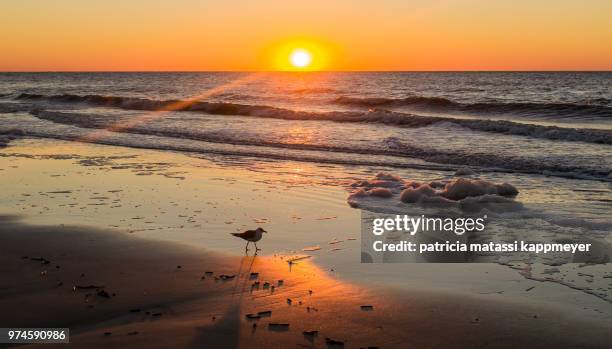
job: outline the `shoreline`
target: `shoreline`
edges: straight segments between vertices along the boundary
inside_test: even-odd
[[[524,347],[560,347],[572,345],[597,348],[610,341],[604,330],[612,323],[611,303],[572,286],[523,276],[519,269],[497,264],[359,264],[360,212],[348,206],[344,186],[363,176],[362,169],[342,173],[341,168],[289,162],[261,163],[242,158],[194,158],[184,154],[81,143],[22,139],[0,151],[0,169],[6,180],[0,214],[19,214],[19,220],[0,217],[0,233],[9,245],[1,246],[0,270],[10,284],[0,285],[0,306],[25,307],[22,315],[0,319],[31,326],[33,319],[47,319],[56,323],[77,324],[71,333],[78,346],[132,345],[145,347],[201,347],[214,338],[227,347],[265,347],[326,346],[325,337],[345,341],[347,347],[458,347],[472,347],[487,341],[487,346],[505,346],[495,338],[520,336]],[[252,294],[249,286],[256,281],[235,277],[222,282],[220,275],[235,275],[252,261],[239,256],[245,246],[228,233],[259,225],[269,230],[255,263],[261,287]],[[273,310],[271,318],[246,319],[247,314]],[[98,288],[71,290],[75,286],[101,286],[111,297],[98,296]],[[317,338],[305,338],[301,331],[318,328],[320,332]],[[289,329],[268,328],[268,322],[289,323]],[[293,264],[291,273],[286,258],[310,256]],[[262,287],[266,280],[276,287],[274,295]],[[361,305],[374,305],[374,311],[361,311]],[[436,174],[424,172],[415,174],[429,179]],[[283,288],[272,283],[280,278],[284,280]],[[544,332],[548,342],[539,344]]]
[[[382,285],[411,289],[435,290],[495,299],[511,299],[521,302],[548,304],[583,318],[595,318],[601,321],[612,321],[611,303],[577,288],[575,283],[569,285],[526,278],[519,270],[501,264],[359,264],[360,213],[346,204],[347,191],[343,188],[362,176],[362,169],[344,173],[341,168],[299,163],[256,163],[244,158],[221,159],[194,158],[181,153],[139,150],[121,147],[57,141],[23,140],[13,142],[0,158],[0,168],[6,179],[0,213],[25,215],[27,224],[48,225],[78,225],[132,234],[141,238],[182,243],[228,254],[242,253],[241,243],[229,234],[260,226],[271,232],[263,243],[266,255],[310,255],[313,263],[340,279],[367,287]],[[605,265],[584,268],[568,265],[568,272],[573,273],[604,272]],[[425,173],[416,175],[432,178],[438,174]],[[594,287],[593,282],[584,287]]]
[[[308,261],[294,262],[291,267],[279,257],[257,257],[246,260],[176,243],[154,241],[116,232],[80,227],[30,226],[11,217],[0,217],[0,232],[4,242],[0,262],[10,284],[3,285],[0,301],[4,310],[0,322],[20,326],[36,327],[53,321],[56,326],[78,325],[71,334],[72,345],[94,348],[112,345],[127,345],[139,347],[194,347],[212,343],[229,347],[248,347],[255,344],[283,348],[299,345],[325,345],[325,337],[344,342],[349,347],[375,345],[382,347],[446,347],[469,346],[485,342],[491,347],[571,347],[605,348],[612,338],[605,324],[575,319],[546,307],[424,291],[356,286],[331,277]],[[111,297],[99,296],[88,289],[74,291],[73,286],[100,283]],[[272,310],[271,316],[248,320],[245,314]],[[310,340],[301,333],[306,330],[317,330],[320,334]],[[290,324],[288,329],[269,327],[274,322]],[[263,289],[265,280],[275,286],[275,290]],[[260,280],[260,289],[251,290],[251,284]],[[497,340],[509,336],[515,340],[511,343]],[[235,276],[225,281],[220,280],[221,275]],[[47,264],[30,258],[45,258]],[[250,272],[259,272],[255,280]],[[363,310],[366,305],[372,305],[373,309]]]

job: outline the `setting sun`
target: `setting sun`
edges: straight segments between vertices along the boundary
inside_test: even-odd
[[[312,60],[312,57],[310,53],[306,50],[299,48],[301,49],[296,49],[291,53],[290,58],[289,56],[292,65],[297,68],[305,68],[309,66]]]
[[[293,37],[280,39],[269,43],[262,51],[260,58],[262,62],[268,62],[269,70],[286,71],[319,71],[328,69],[332,58],[335,59],[341,57],[341,52],[336,46],[319,38],[297,38]]]

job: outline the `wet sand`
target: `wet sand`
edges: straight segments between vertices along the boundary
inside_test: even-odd
[[[605,347],[610,341],[610,303],[570,287],[526,279],[515,270],[497,264],[459,265],[437,264],[359,264],[359,211],[347,206],[344,185],[364,176],[363,170],[286,162],[263,163],[246,158],[198,158],[185,154],[23,138],[0,151],[1,188],[0,213],[19,216],[3,216],[0,222],[0,310],[0,326],[70,326],[73,344],[83,347],[242,347],[289,348],[328,347],[325,337],[345,343],[346,348],[451,347]],[[260,244],[263,249],[257,257],[243,257],[244,244],[229,233],[262,226],[270,232]],[[289,265],[288,258],[310,256]],[[302,334],[304,330],[317,330],[316,336]],[[590,272],[600,265],[576,269]]]
[[[612,334],[605,324],[578,320],[548,308],[509,302],[485,300],[446,293],[372,288],[354,285],[336,279],[306,260],[288,263],[286,256],[238,257],[209,252],[204,249],[175,243],[146,240],[125,233],[73,226],[28,225],[14,217],[4,216],[0,220],[1,250],[0,323],[12,326],[37,327],[50,326],[71,328],[71,342],[74,346],[92,348],[109,346],[158,348],[179,347],[265,348],[334,347],[326,338],[341,342],[348,348],[375,346],[382,348],[519,347],[575,347],[606,348],[612,340]],[[73,290],[75,286],[104,286],[99,288]],[[318,331],[317,335],[305,335],[303,331]],[[252,286],[258,280],[259,288]]]

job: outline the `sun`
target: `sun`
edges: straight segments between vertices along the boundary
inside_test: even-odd
[[[284,38],[269,43],[262,47],[260,55],[262,62],[266,62],[270,70],[276,71],[303,72],[322,71],[328,69],[332,58],[336,56],[338,52],[336,46],[317,38]]]
[[[293,50],[290,54],[289,59],[293,67],[298,68],[307,68],[311,64],[312,60],[312,54],[308,51],[302,48],[298,48]]]

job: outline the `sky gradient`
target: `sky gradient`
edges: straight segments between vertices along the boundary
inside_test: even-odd
[[[359,1],[302,1],[260,0],[256,1],[134,0],[127,1],[24,0],[0,2],[0,71],[182,71],[275,70],[284,69],[285,52],[295,46],[312,46],[317,70],[612,70],[612,1],[600,0],[569,1],[483,0],[401,1],[397,0]]]

